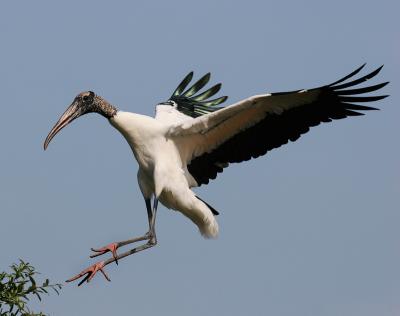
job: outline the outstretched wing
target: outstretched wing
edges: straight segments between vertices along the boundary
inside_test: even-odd
[[[168,101],[159,104],[156,108],[156,119],[165,120],[169,122],[174,121],[179,122],[188,118],[195,118],[205,114],[211,113],[222,108],[216,106],[226,101],[228,97],[224,96],[209,100],[211,97],[218,93],[221,88],[221,82],[200,93],[198,92],[206,86],[210,79],[211,74],[207,73],[191,86],[187,88],[193,77],[193,72],[190,72],[181,82],[170,97]]]
[[[175,139],[180,149],[182,157],[188,164],[188,170],[199,185],[208,183],[210,179],[214,179],[229,163],[245,161],[265,154],[269,151],[291,141],[295,141],[303,134],[309,131],[310,127],[318,125],[322,122],[329,122],[351,116],[364,115],[359,111],[376,110],[376,108],[356,104],[362,102],[370,102],[379,100],[387,97],[386,95],[372,96],[364,96],[363,94],[375,91],[385,86],[388,82],[365,87],[356,87],[357,85],[370,79],[377,75],[382,67],[360,78],[351,81],[347,80],[358,74],[365,64],[348,75],[328,85],[309,90],[303,90],[254,96],[209,114],[175,124],[169,129],[169,135]]]

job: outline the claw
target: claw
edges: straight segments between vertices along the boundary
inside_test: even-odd
[[[84,270],[75,276],[65,281],[67,282],[71,282],[76,280],[87,274],[79,283],[78,286],[79,286],[86,281],[89,283],[99,270],[102,273],[105,278],[109,281],[111,281],[107,274],[106,274],[104,270],[105,262],[103,261],[99,261],[101,262],[96,263],[93,265]]]
[[[97,249],[91,248],[92,251],[97,253],[90,255],[90,258],[93,258],[99,256],[108,252],[111,252],[116,263],[118,266],[118,260],[117,253],[116,251],[118,247],[118,243],[111,243],[99,249]]]

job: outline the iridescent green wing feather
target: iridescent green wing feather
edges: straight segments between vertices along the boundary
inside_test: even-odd
[[[206,86],[210,79],[211,74],[208,73],[202,77],[191,86],[187,88],[193,77],[193,72],[190,72],[182,81],[175,90],[169,99],[177,104],[177,109],[184,114],[195,118],[196,117],[216,111],[222,108],[216,106],[226,101],[228,97],[225,96],[210,100],[208,99],[218,93],[221,87],[220,83],[200,93],[198,92]]]

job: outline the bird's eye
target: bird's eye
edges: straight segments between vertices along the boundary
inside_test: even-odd
[[[89,103],[91,101],[91,97],[88,95],[84,95],[82,98],[83,102],[85,103]]]

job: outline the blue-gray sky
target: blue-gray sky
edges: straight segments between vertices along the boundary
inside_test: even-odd
[[[223,82],[223,93],[230,96],[228,103],[259,93],[309,88],[334,81],[367,61],[367,70],[386,64],[375,82],[392,81],[383,91],[392,96],[375,104],[381,111],[316,127],[296,142],[275,150],[262,158],[230,167],[211,184],[198,190],[199,194],[219,211],[220,237],[215,241],[202,239],[194,225],[178,213],[160,207],[157,225],[159,243],[157,247],[107,267],[112,283],[98,276],[88,285],[78,288],[74,284],[66,285],[59,297],[53,295],[33,306],[53,315],[238,315],[321,316],[350,315],[355,316],[400,315],[400,202],[399,98],[400,34],[398,1],[244,1],[239,4],[232,1],[174,1],[2,1],[0,5],[0,86],[1,96],[0,139],[2,146],[0,158],[0,269],[4,269],[19,258],[27,260],[52,281],[63,281],[89,265],[90,248],[144,233],[147,227],[146,211],[136,180],[137,165],[124,139],[99,115],[88,115],[75,122],[56,137],[45,153],[42,148],[43,140],[58,117],[81,90],[93,90],[121,109],[151,115],[157,102],[166,100],[183,76],[192,69],[199,76],[211,70],[213,82]]]

